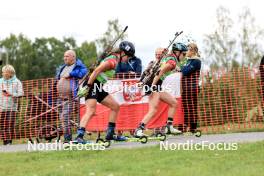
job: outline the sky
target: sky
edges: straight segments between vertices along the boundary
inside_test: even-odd
[[[259,0],[187,0],[183,1],[175,0],[0,0],[0,39],[7,37],[10,33],[17,34],[21,33],[33,40],[37,37],[55,37],[61,39],[64,37],[74,37],[80,45],[83,41],[92,41],[101,37],[107,29],[107,20],[119,19],[120,25],[124,27],[128,25],[127,35],[128,33],[128,40],[134,43],[136,48],[136,55],[142,59],[144,66],[154,58],[154,52],[156,47],[167,47],[170,39],[174,37],[175,32],[180,31],[184,31],[182,37],[189,36],[197,42],[198,46],[202,51],[204,47],[203,42],[204,35],[214,31],[216,24],[216,10],[219,6],[223,6],[229,9],[233,18],[237,17],[244,7],[249,7],[253,16],[256,18],[256,24],[264,29],[264,14],[262,11],[263,3]],[[184,39],[179,38],[179,41]]]

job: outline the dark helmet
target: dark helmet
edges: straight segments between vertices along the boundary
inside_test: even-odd
[[[175,51],[180,51],[184,52],[188,51],[188,49],[186,45],[182,43],[174,43],[172,47],[172,50]]]
[[[133,44],[130,42],[126,41],[122,41],[119,45],[119,48],[123,51],[124,51],[126,55],[130,56],[134,56],[135,52],[135,48]]]

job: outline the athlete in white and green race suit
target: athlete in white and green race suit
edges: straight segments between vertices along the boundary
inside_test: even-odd
[[[151,88],[152,92],[149,97],[149,110],[140,123],[138,127],[135,131],[135,137],[141,137],[146,135],[142,132],[147,124],[155,115],[158,110],[159,103],[159,99],[160,100],[168,104],[169,106],[167,123],[164,127],[165,129],[165,133],[170,134],[177,134],[182,132],[173,127],[173,118],[175,113],[175,109],[177,105],[177,101],[176,100],[173,96],[166,92],[162,92],[161,89],[162,82],[166,77],[172,73],[172,70],[174,70],[176,66],[177,60],[178,62],[177,57],[175,53],[175,50],[172,49],[171,53],[162,58],[155,58],[157,59],[161,59],[159,72],[154,78]],[[162,56],[165,49],[159,48],[156,51],[156,57],[158,57]]]

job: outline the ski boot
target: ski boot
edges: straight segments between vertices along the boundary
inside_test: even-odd
[[[182,134],[182,131],[179,130],[173,127],[173,125],[168,124],[164,127],[165,129],[164,130],[165,134],[171,135],[169,134],[173,135],[177,135]]]

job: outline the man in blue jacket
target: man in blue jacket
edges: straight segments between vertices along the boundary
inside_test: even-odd
[[[64,53],[64,63],[58,70],[56,75],[57,83],[57,90],[60,101],[60,103],[64,103],[60,111],[60,118],[63,123],[64,138],[65,142],[71,141],[72,139],[70,120],[72,120],[71,117],[73,114],[73,109],[79,103],[73,99],[76,97],[78,90],[78,83],[79,79],[81,79],[87,74],[88,70],[86,66],[84,65],[80,59],[76,58],[76,54],[73,50],[69,50]]]
[[[124,73],[132,75],[140,76],[142,71],[142,63],[140,59],[135,56],[135,49],[134,45],[130,42],[126,41],[122,41],[119,46],[121,49],[122,47],[126,55],[126,56],[121,59],[123,60],[120,60],[116,68],[116,72],[117,74]]]

